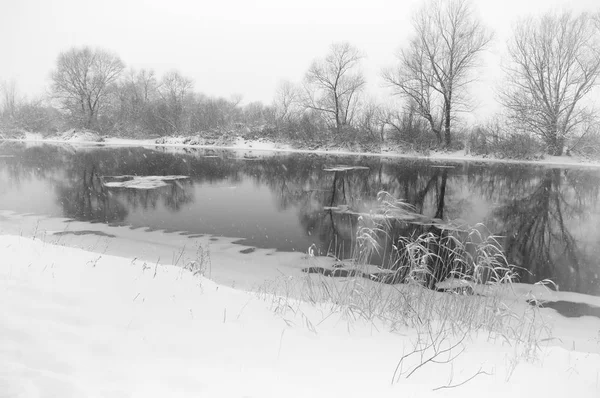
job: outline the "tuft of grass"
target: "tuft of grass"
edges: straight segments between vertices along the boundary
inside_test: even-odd
[[[415,330],[419,336],[428,336],[429,341],[449,341],[451,337],[463,337],[472,333],[486,333],[488,339],[512,345],[519,358],[533,359],[541,344],[549,338],[550,332],[535,306],[519,305],[519,300],[507,300],[518,277],[518,269],[508,263],[497,236],[492,235],[481,223],[472,227],[460,222],[446,223],[417,214],[410,206],[382,191],[378,197],[379,207],[371,213],[358,216],[359,224],[352,250],[352,259],[342,263],[352,268],[327,270],[316,266],[317,262],[312,252],[308,253],[309,272],[303,277],[284,276],[263,286],[258,295],[271,303],[272,309],[285,318],[289,313],[296,314],[302,302],[311,303],[321,311],[324,319],[313,322],[314,328],[334,314],[339,314],[350,323],[359,320],[370,322],[374,325],[384,325],[392,331]],[[393,238],[392,231],[400,225],[413,232]],[[371,261],[375,255],[386,260],[385,268],[372,266]],[[379,242],[392,242],[387,249]],[[417,343],[415,350],[422,349]]]
[[[209,280],[212,276],[212,265],[211,261],[209,248],[203,246],[199,244],[195,254],[195,258],[186,262],[183,268],[190,271],[194,276],[198,275],[203,276],[208,276]]]

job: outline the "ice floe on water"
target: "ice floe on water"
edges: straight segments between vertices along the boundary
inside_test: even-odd
[[[323,171],[330,172],[342,172],[356,170],[369,170],[369,167],[363,166],[353,166],[341,165],[337,165],[332,167],[324,168]]]
[[[122,176],[106,176],[102,177],[103,185],[108,188],[118,188],[139,189],[143,190],[160,188],[180,181],[189,180],[189,176],[174,175],[166,176],[140,176],[124,175]]]

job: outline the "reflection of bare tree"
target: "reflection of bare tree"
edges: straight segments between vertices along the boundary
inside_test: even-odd
[[[109,194],[117,200],[127,203],[129,208],[135,209],[140,208],[144,210],[155,209],[161,204],[172,211],[180,211],[183,205],[194,202],[193,191],[189,189],[192,183],[189,181],[169,181],[167,186],[161,186],[156,188],[150,189],[114,188],[108,188]]]
[[[409,180],[405,186],[406,202],[410,203],[419,214],[423,214],[425,207],[426,198],[432,196],[432,208],[436,211],[432,215],[432,220],[439,220],[434,223],[426,225],[418,223],[407,223],[397,222],[389,225],[389,230],[385,231],[385,236],[392,241],[385,247],[390,247],[394,242],[397,247],[400,243],[399,236],[416,236],[428,233],[431,238],[427,242],[427,248],[433,256],[428,258],[428,273],[424,275],[424,283],[427,288],[435,289],[437,283],[447,279],[458,266],[455,262],[455,245],[454,240],[450,238],[448,230],[443,228],[439,222],[444,219],[444,212],[446,205],[446,199],[448,175],[448,168],[435,170],[422,186],[413,180]],[[394,282],[403,282],[405,274],[396,276]],[[405,264],[390,262],[391,267],[397,269]],[[393,259],[391,249],[387,258]]]
[[[71,179],[69,184],[62,181],[57,187],[57,199],[60,203],[63,209],[63,214],[67,217],[83,220],[106,222],[116,222],[123,221],[127,215],[127,210],[116,201],[111,201],[108,192],[102,185],[99,177],[94,166],[89,168],[85,167],[79,171],[80,174]]]
[[[114,152],[107,156],[102,156],[108,153],[98,151],[76,152],[69,157],[68,166],[64,173],[66,177],[57,182],[57,199],[63,208],[63,215],[81,220],[115,223],[124,221],[130,210],[155,208],[159,202],[172,211],[178,211],[185,204],[193,201],[192,191],[187,188],[190,183],[183,183],[176,181],[164,187],[140,191],[135,189],[114,189],[105,187],[101,180],[101,175],[110,174],[118,174],[120,170],[135,169],[140,167],[140,160],[132,164],[127,164],[129,156],[123,152],[120,157],[114,158]],[[143,175],[149,171],[147,167],[139,172]],[[172,165],[171,168],[181,168],[181,165]],[[142,159],[148,159],[146,154]],[[168,167],[168,162],[162,163]]]
[[[501,164],[495,164],[487,165],[477,164],[475,165],[465,164],[464,169],[468,186],[490,202],[497,202],[504,201],[507,196],[512,197],[520,197],[526,195],[534,189],[537,183],[538,177],[543,170],[538,167],[519,165],[512,165],[508,166]]]
[[[108,191],[103,187],[94,165],[89,168],[85,167],[81,170],[79,175],[69,181],[72,183],[67,183],[61,182],[57,187],[57,197],[63,209],[63,214],[67,217],[74,218],[78,220],[107,222],[118,222],[122,221],[126,218],[128,213],[126,208],[121,205],[118,201],[112,200]]]
[[[0,142],[0,152],[4,156],[0,165],[3,169],[7,171],[12,183],[18,185],[21,180],[29,180],[34,177],[39,178],[54,178],[54,174],[64,166],[65,159],[69,156],[69,151],[65,148],[48,145],[27,148],[25,144],[17,142],[5,142]]]
[[[455,269],[456,265],[454,260],[455,254],[455,245],[453,240],[449,238],[448,230],[440,228],[437,224],[433,224],[427,229],[435,238],[429,245],[429,249],[435,256],[430,259],[429,265],[429,272],[425,278],[425,283],[428,288],[432,289],[436,287],[436,283],[440,282],[448,278]],[[448,173],[448,169],[443,169],[439,177],[440,181],[439,188],[436,182],[437,200],[437,204],[434,218],[438,220],[443,220],[445,204]]]
[[[527,195],[510,201],[495,211],[494,215],[504,221],[505,247],[510,259],[528,270],[523,276],[523,281],[534,282],[544,279],[561,280],[564,288],[580,291],[585,290],[582,285],[590,282],[593,276],[588,274],[593,268],[585,265],[589,260],[584,250],[578,246],[577,240],[570,231],[568,220],[583,216],[585,207],[581,207],[583,197],[597,198],[597,186],[591,185],[593,192],[582,192],[590,189],[580,185],[574,191],[558,168],[545,171],[536,188]]]

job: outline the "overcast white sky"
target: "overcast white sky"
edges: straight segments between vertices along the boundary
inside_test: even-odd
[[[369,90],[376,95],[381,92],[380,69],[394,62],[394,53],[410,35],[410,14],[423,0],[297,0],[292,2],[281,0],[105,0],[0,0],[0,80],[16,80],[20,93],[30,97],[42,94],[49,83],[49,75],[59,53],[73,46],[99,46],[116,52],[130,68],[154,68],[159,74],[171,69],[177,69],[194,80],[196,90],[211,95],[228,96],[235,93],[242,94],[245,102],[258,100],[270,103],[277,82],[284,79],[300,81],[312,60],[324,55],[332,42],[346,40],[368,54],[362,66],[369,80]],[[496,32],[496,40],[473,95],[479,99],[481,113],[487,113],[493,102],[492,86],[499,76],[499,57],[513,22],[521,17],[551,9],[600,9],[600,0],[473,0],[483,21]]]

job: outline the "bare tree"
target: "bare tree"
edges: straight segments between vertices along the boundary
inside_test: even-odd
[[[56,70],[52,71],[52,91],[57,98],[61,99],[65,108],[70,111],[72,115],[76,117],[85,128],[92,128],[95,124],[100,110],[109,91],[109,87],[116,82],[124,68],[124,64],[117,55],[101,49],[92,49],[88,47],[73,48],[58,55]]]
[[[279,83],[276,89],[273,103],[273,107],[275,111],[275,118],[277,123],[289,123],[294,121],[301,115],[298,108],[300,104],[300,93],[297,87],[291,81],[284,80]]]
[[[344,126],[351,125],[355,114],[360,95],[365,85],[365,80],[363,75],[358,69],[363,56],[359,50],[344,41],[343,43],[335,43],[331,45],[329,54],[323,59],[314,61],[310,67],[305,77],[304,92],[304,104],[306,108],[319,112],[326,118],[329,126],[334,128],[339,136]]]
[[[428,121],[423,118],[418,106],[413,100],[408,100],[404,107],[400,107],[393,104],[383,109],[382,121],[384,128],[389,130],[387,137],[392,138],[397,142],[408,144],[415,144],[422,136],[423,132],[427,130]]]
[[[414,103],[420,116],[426,119],[439,142],[449,146],[451,142],[451,128],[455,112],[463,105],[467,87],[473,80],[473,70],[477,66],[480,54],[485,50],[492,39],[492,35],[475,16],[473,8],[469,0],[431,0],[416,13],[413,19],[415,34],[407,48],[402,49],[398,55],[399,64],[396,68],[383,71],[383,78],[396,94],[405,97]]]
[[[247,103],[242,109],[242,120],[245,125],[249,127],[254,128],[260,125],[266,124],[269,119],[272,119],[272,111],[271,107],[265,105],[259,101]]]
[[[359,120],[358,122],[360,130],[364,132],[372,139],[383,142],[385,138],[385,128],[387,124],[387,110],[374,99],[370,99],[365,102],[361,108],[359,115]]]
[[[508,45],[510,62],[505,68],[507,80],[500,92],[500,100],[507,109],[512,120],[525,130],[539,135],[546,143],[549,154],[561,156],[566,139],[576,131],[582,123],[592,115],[591,109],[584,106],[582,100],[590,93],[597,83],[600,72],[600,28],[595,26],[591,15],[584,13],[575,15],[567,11],[558,14],[548,13],[535,19],[531,18],[523,20],[516,26],[513,36]]]
[[[2,95],[1,99],[0,99],[2,106],[0,109],[0,115],[11,120],[15,118],[19,101],[17,93],[17,88],[15,80],[8,81],[4,81],[0,82],[0,91]]]
[[[109,113],[111,117],[106,118],[112,122],[112,126],[111,130],[116,132],[134,135],[144,133],[144,130],[152,132],[153,118],[150,114],[152,111],[152,102],[158,98],[158,83],[153,70],[141,69],[139,70],[129,69],[123,78],[116,83],[115,98],[110,107],[105,108],[104,114]]]
[[[233,93],[235,94],[231,94],[229,98],[229,101],[235,109],[237,107],[242,103],[243,99],[243,95],[240,93]]]
[[[184,101],[189,93],[190,94],[193,88],[193,81],[183,76],[177,71],[171,71],[164,75],[158,89],[159,93],[167,108],[167,113],[164,119],[171,126],[172,132],[183,132],[184,128]]]
[[[158,85],[154,70],[142,69],[138,71],[131,70],[128,77],[128,87],[136,103],[142,104],[147,103],[153,98],[153,94],[156,93]]]

